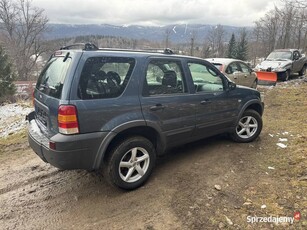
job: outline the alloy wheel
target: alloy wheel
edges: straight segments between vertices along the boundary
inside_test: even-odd
[[[122,158],[120,162],[118,170],[119,170],[119,174],[122,180],[128,183],[132,183],[137,181],[141,179],[147,171],[149,167],[150,162],[150,158],[149,154],[146,150],[146,149],[140,147],[136,147],[127,151]]]
[[[250,116],[245,116],[241,118],[236,129],[236,133],[240,138],[245,139],[252,137],[257,131],[258,127],[258,123],[256,119],[254,117]]]

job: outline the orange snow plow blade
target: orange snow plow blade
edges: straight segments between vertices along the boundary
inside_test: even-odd
[[[258,84],[261,85],[276,85],[277,79],[277,73],[273,72],[260,71],[256,71],[256,72],[258,79]]]

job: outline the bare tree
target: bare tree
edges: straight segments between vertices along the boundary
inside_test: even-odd
[[[212,52],[212,57],[221,57],[225,55],[225,48],[224,41],[225,33],[224,29],[222,25],[216,25],[215,27],[211,28],[211,29],[208,34],[208,36],[207,38],[210,46],[211,54]]]
[[[306,50],[307,48],[307,5],[306,1],[296,0],[283,0],[284,5],[280,7],[275,7],[275,9],[270,11],[266,15],[255,22],[254,36],[256,37],[256,41],[252,44],[254,50],[257,50],[254,55],[261,56],[266,56],[270,52],[275,49],[280,48],[296,48]]]
[[[305,9],[307,8],[307,4],[306,0],[282,0],[282,2],[285,2],[286,4],[290,4],[289,3],[296,8],[301,8]]]
[[[44,14],[44,10],[31,6],[31,0],[0,0],[0,21],[1,25],[0,30],[4,39],[3,44],[6,48],[11,58],[14,62],[17,72],[19,80],[27,80],[30,78],[32,70],[41,54],[45,50],[42,46],[42,36],[47,30],[47,25],[48,19]]]

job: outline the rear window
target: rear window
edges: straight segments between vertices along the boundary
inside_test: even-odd
[[[70,58],[59,57],[55,57],[50,60],[46,65],[41,73],[39,77],[36,85],[36,89],[43,93],[48,95],[59,99],[61,96],[64,81],[67,74],[67,71],[71,62]]]
[[[112,98],[117,97],[121,95],[125,89],[127,85],[135,65],[135,60],[131,58],[117,57],[92,57],[87,59],[83,68],[80,79],[78,90],[78,94],[79,98],[86,100],[87,99],[99,99]]]

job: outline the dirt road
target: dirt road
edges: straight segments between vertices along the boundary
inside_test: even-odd
[[[307,120],[306,116],[307,100],[307,83],[282,85],[273,88],[264,88],[266,106],[264,118],[264,129],[259,139],[253,143],[245,144],[234,143],[223,136],[208,139],[174,149],[158,161],[154,172],[148,182],[142,188],[129,192],[123,191],[112,187],[96,174],[83,171],[61,171],[41,161],[28,147],[25,134],[17,134],[0,141],[0,229],[151,229],[282,229],[307,229]],[[293,223],[248,223],[248,216],[281,216],[292,217],[296,211],[300,212],[301,218]],[[286,148],[277,147],[277,143],[286,144]]]

